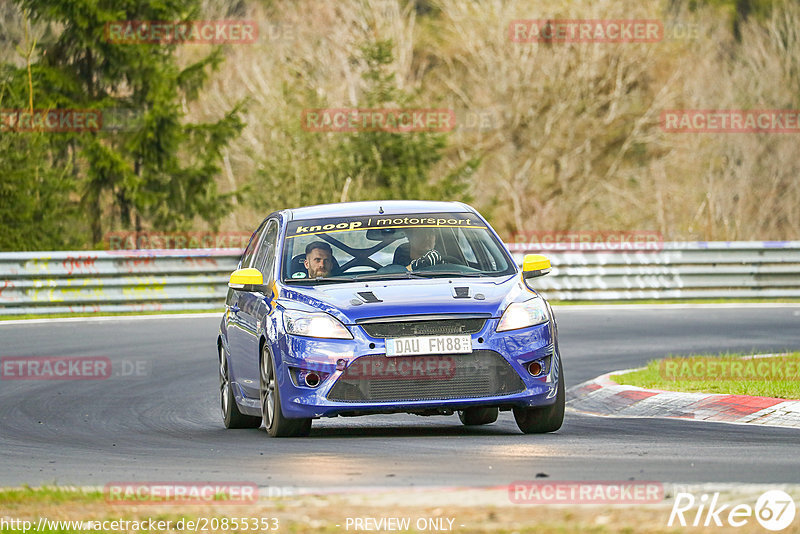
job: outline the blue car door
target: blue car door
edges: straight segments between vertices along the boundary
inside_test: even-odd
[[[231,381],[241,385],[241,373],[244,369],[242,363],[247,356],[246,352],[247,338],[246,332],[247,321],[242,322],[241,308],[248,293],[236,290],[230,290],[227,302],[227,333],[229,353],[229,369]],[[267,225],[265,220],[253,235],[241,259],[239,268],[246,268],[252,265],[258,246],[264,235]],[[238,395],[238,390],[233,392]]]
[[[259,398],[259,341],[264,319],[269,309],[268,301],[272,298],[271,294],[265,295],[259,292],[250,292],[240,291],[239,300],[238,325],[241,336],[241,352],[236,362],[234,371],[237,377],[237,382],[247,396],[251,398]],[[257,248],[249,267],[256,268],[262,272],[264,284],[270,285],[272,281],[272,268],[274,262],[278,225],[276,220],[272,219],[267,222],[263,237]]]

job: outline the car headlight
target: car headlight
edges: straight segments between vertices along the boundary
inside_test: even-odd
[[[302,336],[321,338],[346,339],[354,339],[349,330],[338,320],[329,314],[322,312],[315,312],[311,313],[294,310],[285,310],[283,314],[283,319],[286,333]]]
[[[523,328],[541,324],[549,320],[549,316],[545,302],[542,298],[536,297],[524,302],[516,302],[509,305],[504,312],[495,331],[505,331]]]

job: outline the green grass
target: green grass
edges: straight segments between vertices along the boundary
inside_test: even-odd
[[[31,504],[33,503],[43,505],[77,503],[84,503],[104,502],[104,496],[102,491],[96,490],[87,491],[76,488],[52,486],[45,486],[37,488],[32,488],[28,486],[24,486],[20,488],[0,488],[0,502],[5,506],[17,504]]]
[[[650,361],[645,368],[610,377],[618,384],[673,391],[730,394],[771,397],[789,399],[800,399],[800,352],[794,352],[780,357],[748,359],[743,354],[696,355],[670,358]],[[784,376],[773,375],[773,369],[783,369]]]
[[[157,315],[188,314],[213,313],[217,311],[222,314],[224,306],[220,306],[219,310],[179,310],[147,311],[115,312],[81,313],[33,314],[11,315],[0,315],[0,321],[34,319],[59,318],[94,318],[99,317],[122,316]]]

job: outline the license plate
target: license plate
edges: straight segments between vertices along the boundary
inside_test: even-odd
[[[471,335],[439,335],[437,336],[425,336],[394,338],[386,338],[385,343],[387,356],[399,356],[433,354],[445,354],[468,353],[472,352]]]

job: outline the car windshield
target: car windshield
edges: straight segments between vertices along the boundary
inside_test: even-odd
[[[507,252],[482,220],[472,213],[426,213],[422,214],[365,216],[291,221],[288,225],[284,243],[282,271],[284,281],[294,283],[332,283],[359,280],[377,280],[455,276],[475,277],[508,275],[516,272],[516,268]]]

